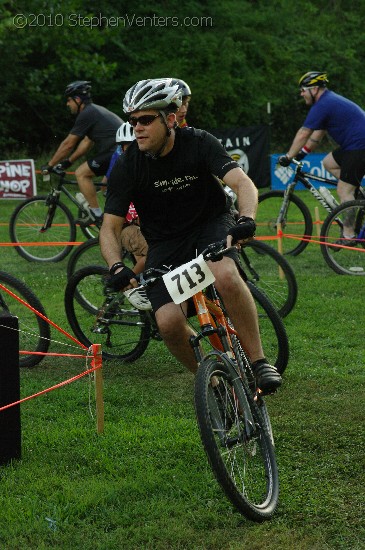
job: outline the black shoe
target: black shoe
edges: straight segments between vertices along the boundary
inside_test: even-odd
[[[252,364],[252,368],[256,381],[257,386],[264,394],[273,393],[280,387],[282,383],[282,379],[276,368],[268,363],[266,359],[261,359],[256,361]]]
[[[351,247],[355,247],[359,244],[355,237],[351,238],[341,237],[340,239],[336,240],[334,244],[338,245]],[[333,252],[337,252],[342,249],[339,247],[333,247]]]
[[[103,220],[103,215],[99,216],[95,216],[89,215],[91,216],[76,219],[75,222],[77,224],[81,227],[85,228],[94,225],[100,228],[102,224]]]

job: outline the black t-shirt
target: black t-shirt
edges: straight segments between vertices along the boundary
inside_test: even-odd
[[[120,117],[103,107],[89,102],[85,107],[78,115],[74,125],[69,133],[83,138],[86,136],[94,142],[96,149],[99,154],[115,150],[116,144],[116,132],[123,122]]]
[[[105,212],[122,217],[126,216],[130,202],[133,202],[140,217],[141,228],[147,242],[151,243],[182,237],[191,230],[225,212],[229,211],[231,202],[217,178],[223,178],[227,172],[238,166],[215,137],[205,131],[191,128],[177,129],[173,148],[167,155],[154,160],[139,151],[137,143],[133,142],[126,152],[117,161],[108,180],[108,188]]]

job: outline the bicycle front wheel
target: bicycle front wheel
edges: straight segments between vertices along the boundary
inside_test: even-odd
[[[101,344],[103,359],[116,359],[128,362],[136,360],[143,354],[147,347],[151,336],[151,323],[147,312],[141,311],[134,308],[123,294],[111,291],[106,284],[110,274],[107,268],[99,266],[89,266],[79,270],[69,279],[65,293],[65,310],[68,321],[76,337],[86,346],[97,343]]]
[[[23,351],[47,353],[50,342],[50,328],[49,324],[35,313],[6,292],[4,289],[0,289],[0,308],[10,313],[18,318],[19,332],[19,350]],[[22,282],[13,276],[6,272],[0,271],[0,283],[14,294],[26,302],[33,308],[46,317],[46,314],[40,301],[30,289]],[[20,367],[34,367],[43,359],[43,355],[19,354],[19,363]]]
[[[285,238],[283,247],[284,249],[284,254],[295,256],[301,253],[307,247],[308,242],[301,240],[304,238],[310,239],[313,231],[313,221],[309,209],[301,199],[295,195],[291,193],[289,200],[286,213],[281,223],[281,228],[284,233],[290,234],[293,238]],[[256,220],[256,236],[276,236],[278,228],[278,220],[279,214],[284,198],[284,192],[279,190],[275,190],[259,195],[259,205]]]
[[[262,291],[249,281],[246,282],[255,301],[259,319],[259,327],[262,344],[265,355],[270,364],[275,366],[281,375],[288,365],[289,355],[289,344],[287,334],[282,320],[278,312],[268,298]]]
[[[18,245],[15,248],[19,255],[29,261],[48,262],[57,262],[63,259],[72,250],[72,245],[64,244],[76,241],[76,229],[71,212],[62,202],[49,206],[47,196],[37,196],[23,202],[14,210],[9,223],[10,238],[13,243],[29,243],[28,246]],[[48,228],[43,229],[46,219],[50,212],[50,208],[54,208],[53,218]],[[64,243],[58,245],[53,243]]]
[[[364,250],[365,246],[365,200],[353,200],[342,204],[329,214],[323,224],[321,232],[321,251],[325,261],[330,268],[338,274],[343,275],[365,276],[365,254]],[[344,242],[345,247],[331,245],[336,244],[341,244],[343,226],[345,225],[354,227],[355,236],[351,247],[346,247],[346,243]]]
[[[259,408],[243,387],[241,380],[233,367],[220,361],[218,357],[211,356],[204,359],[199,366],[195,380],[195,405],[197,420],[202,441],[210,464],[217,480],[232,503],[243,515],[254,521],[262,521],[271,518],[277,506],[279,491],[279,482],[274,448]]]
[[[294,272],[286,258],[271,246],[261,241],[255,240],[251,240],[241,247],[241,258],[244,270],[250,281],[267,295],[282,318],[290,313],[296,304],[298,290],[296,278]]]

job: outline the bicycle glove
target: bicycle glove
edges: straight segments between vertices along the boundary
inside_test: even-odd
[[[46,165],[42,165],[41,168],[41,172],[43,175],[49,173],[51,173],[53,169],[53,167],[48,165],[47,163]]]
[[[254,237],[256,228],[255,222],[251,217],[241,216],[238,220],[236,225],[234,226],[228,231],[228,235],[230,235],[233,237],[232,244],[235,244],[237,241],[242,240],[249,238]]]
[[[135,278],[136,274],[132,270],[125,265],[122,270],[116,274],[111,275],[108,281],[108,286],[114,290],[119,291],[123,289],[129,285],[131,279]]]
[[[308,147],[304,146],[302,148],[297,154],[294,158],[298,162],[304,159],[306,155],[310,153],[311,151]]]
[[[291,160],[287,155],[284,155],[279,157],[278,162],[281,166],[286,167],[290,166]]]
[[[65,170],[71,166],[72,164],[69,159],[65,159],[57,164],[57,168],[61,170]]]

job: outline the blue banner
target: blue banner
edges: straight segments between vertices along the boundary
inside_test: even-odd
[[[292,168],[290,167],[285,168],[278,165],[278,159],[282,154],[273,154],[271,157],[271,188],[277,190],[284,190],[287,184],[293,180],[294,172]],[[325,169],[322,162],[326,154],[315,153],[311,153],[301,161],[303,164],[303,171],[311,173],[314,175],[326,178],[331,180],[336,181],[335,177]],[[311,180],[311,182],[315,188],[322,186],[328,187],[333,190],[333,186],[317,181]],[[296,189],[306,189],[301,183],[297,183]]]

